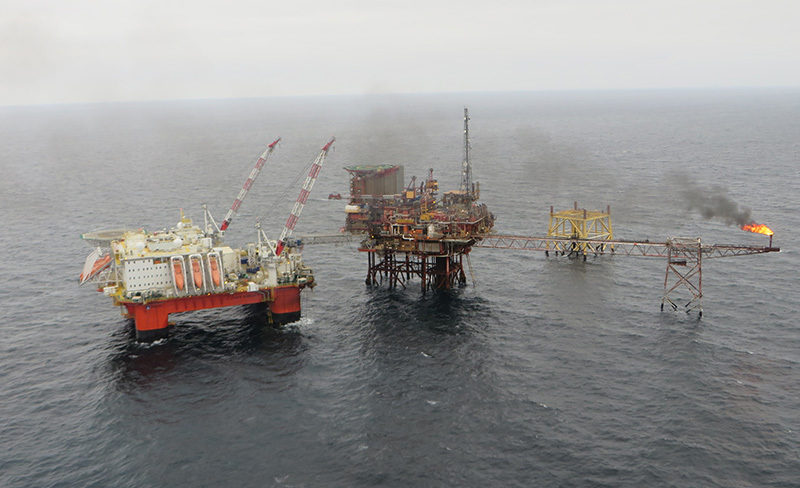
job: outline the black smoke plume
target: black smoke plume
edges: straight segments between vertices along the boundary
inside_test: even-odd
[[[734,224],[740,227],[753,223],[751,215],[751,209],[746,207],[741,207],[729,197],[726,189],[717,185],[707,189],[697,187],[687,182],[683,182],[681,192],[689,206],[689,210],[698,211],[705,219],[719,219],[729,225]]]

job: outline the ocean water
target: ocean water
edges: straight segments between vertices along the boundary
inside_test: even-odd
[[[0,486],[236,486],[273,487],[351,486],[800,487],[800,353],[797,204],[800,193],[800,89],[758,90],[467,94],[224,100],[0,108],[0,207],[4,229],[0,236]],[[254,241],[257,218],[271,237],[279,235],[305,176],[304,168],[332,135],[338,138],[297,227],[296,234],[331,233],[343,225],[345,201],[328,201],[328,193],[348,193],[347,164],[404,164],[406,178],[433,170],[443,191],[458,188],[462,146],[462,113],[470,107],[473,169],[484,202],[497,217],[497,233],[546,235],[549,209],[611,207],[615,237],[658,241],[673,236],[701,237],[707,243],[766,245],[768,240],[715,218],[706,220],[686,200],[686,190],[723,193],[740,210],[772,228],[781,253],[708,260],[703,265],[704,316],[659,310],[666,266],[662,259],[619,256],[589,257],[587,261],[523,251],[473,249],[468,287],[422,295],[415,281],[407,290],[365,286],[366,257],[355,244],[306,246],[303,259],[314,268],[319,287],[303,293],[303,319],[283,328],[270,328],[256,309],[230,308],[175,315],[174,335],[154,344],[135,343],[132,327],[103,295],[76,282],[89,247],[78,238],[83,231],[128,226],[158,229],[178,222],[180,209],[200,221],[204,202],[221,221],[262,150],[277,137],[283,137],[231,226],[227,241],[235,246]]]

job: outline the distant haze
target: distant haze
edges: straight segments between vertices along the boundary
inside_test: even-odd
[[[132,2],[90,0],[60,1],[0,0],[0,105],[171,99],[430,92],[616,89],[800,85],[800,36],[796,21],[800,18],[800,2],[785,0],[676,0],[668,2],[566,0],[562,1],[422,1],[388,2],[299,0],[295,2],[147,0]]]

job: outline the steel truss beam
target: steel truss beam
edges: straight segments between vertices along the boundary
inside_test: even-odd
[[[552,251],[563,254],[574,253],[576,249],[587,249],[580,254],[614,254],[647,257],[668,257],[672,241],[660,242],[621,240],[606,240],[538,237],[505,235],[474,236],[477,242],[472,246],[483,248],[527,250],[548,252]],[[707,258],[713,258],[739,256],[780,251],[781,248],[771,247],[719,244],[710,245],[700,244],[700,252]]]
[[[781,248],[770,247],[735,245],[704,245],[699,238],[673,238],[665,242],[607,240],[499,235],[476,236],[476,247],[499,249],[512,249],[551,252],[585,257],[590,253],[597,255],[607,254],[667,258],[667,264],[661,306],[662,311],[666,302],[675,310],[679,308],[676,295],[678,291],[688,291],[691,297],[684,307],[687,313],[696,309],[702,317],[702,259],[740,256],[773,252],[779,252]]]

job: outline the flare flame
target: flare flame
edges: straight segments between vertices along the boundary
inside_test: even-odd
[[[742,225],[741,229],[746,231],[763,234],[771,236],[775,233],[771,229],[763,224],[750,223],[752,224]]]

